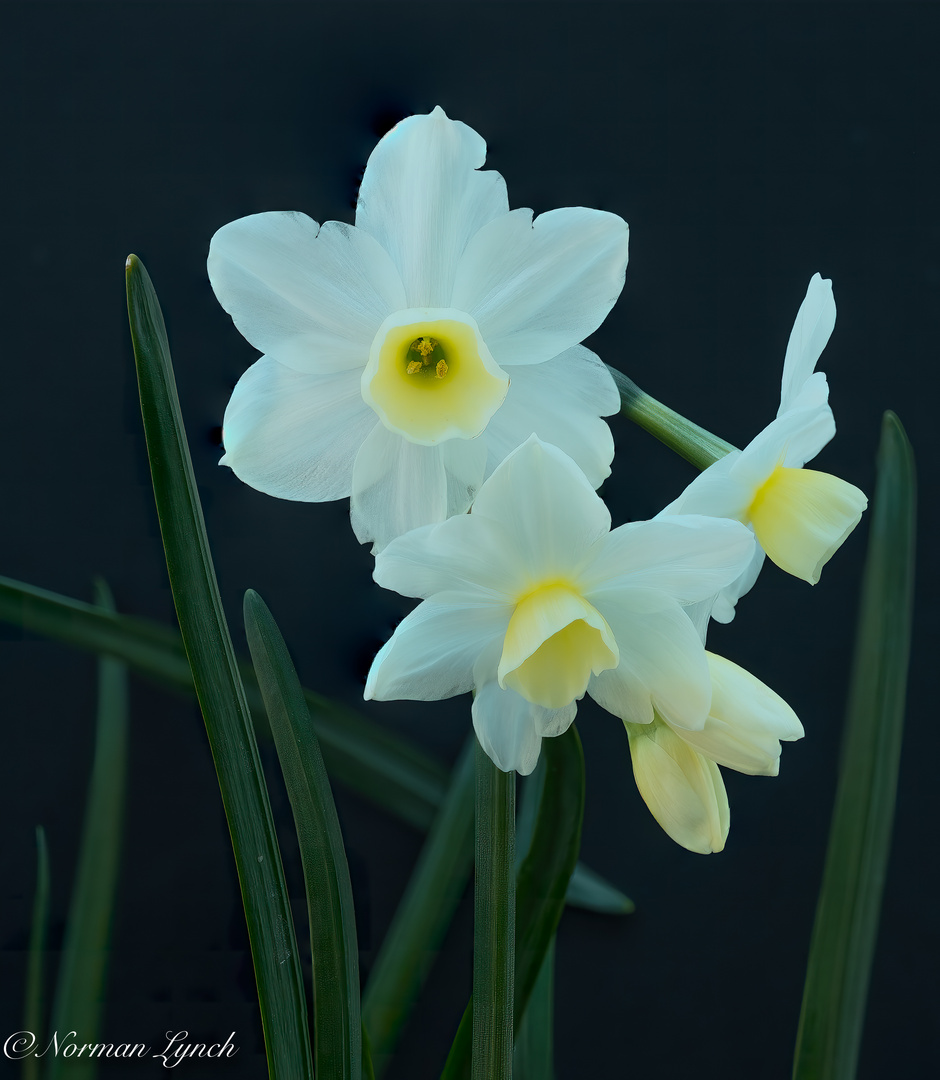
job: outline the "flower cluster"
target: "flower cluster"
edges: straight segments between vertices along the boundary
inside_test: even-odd
[[[259,214],[230,223],[212,237],[208,267],[214,291],[242,334],[264,354],[240,379],[224,416],[225,463],[245,482],[274,496],[311,501],[350,497],[352,525],[360,541],[373,543],[376,582],[422,601],[377,655],[367,680],[366,698],[434,700],[473,691],[472,722],[481,744],[499,768],[526,774],[536,766],[542,740],[567,730],[585,693],[625,723],[638,789],[657,820],[674,839],[695,852],[720,851],[728,832],[728,803],[718,765],[753,774],[777,774],[781,741],[802,737],[801,724],[787,704],[753,675],[704,649],[708,618],[729,621],[738,598],[752,586],[765,556],[811,583],[860,518],[866,498],[843,480],[801,468],[835,434],[825,376],[813,371],[836,318],[829,282],[813,277],[789,341],[778,417],[745,448],[714,463],[653,520],[611,527],[610,515],[595,490],[610,471],[614,443],[604,417],[619,410],[619,396],[608,368],[581,343],[607,316],[624,285],[628,226],[612,213],[571,207],[539,215],[509,208],[505,185],[497,173],[481,171],[486,147],[478,134],[437,110],[402,121],[377,144],[363,176],[354,226],[285,212]]]

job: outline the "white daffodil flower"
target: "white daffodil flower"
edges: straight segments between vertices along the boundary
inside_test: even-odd
[[[710,597],[740,574],[753,555],[754,537],[740,523],[693,517],[627,524],[611,531],[610,513],[570,457],[532,436],[496,469],[478,493],[471,513],[416,530],[395,540],[376,557],[375,580],[384,587],[423,599],[377,655],[367,679],[365,698],[435,700],[475,690],[471,719],[482,746],[501,770],[529,774],[538,760],[541,738],[559,735],[574,721],[578,700],[587,692],[609,711],[633,725],[651,725],[656,717],[675,728],[702,733],[707,723],[712,697],[711,678],[702,639],[681,606]]]
[[[243,218],[221,228],[211,241],[207,270],[217,297],[247,340],[265,354],[240,378],[224,416],[224,462],[247,484],[279,498],[321,502],[351,496],[351,519],[360,542],[374,541],[376,551],[406,531],[465,512],[485,477],[532,432],[544,435],[572,456],[596,487],[609,474],[614,442],[603,417],[619,410],[620,399],[611,375],[597,357],[579,343],[601,324],[623,288],[627,259],[628,225],[613,213],[570,207],[532,217],[530,209],[509,210],[505,183],[496,172],[482,170],[486,144],[476,132],[437,109],[407,118],[381,139],[369,159],[359,193],[355,226],[330,221],[321,226],[301,213],[271,212]]]
[[[836,476],[803,468],[835,435],[835,423],[828,402],[828,386],[825,373],[813,371],[834,327],[836,311],[830,281],[814,274],[790,335],[784,363],[780,404],[776,419],[742,450],[732,452],[702,472],[661,515],[701,514],[738,520],[751,527],[760,545],[750,566],[738,581],[722,591],[711,609],[711,616],[722,623],[732,621],[736,601],[754,585],[766,555],[782,569],[815,585],[825,564],[857,525],[868,502],[861,490]]]

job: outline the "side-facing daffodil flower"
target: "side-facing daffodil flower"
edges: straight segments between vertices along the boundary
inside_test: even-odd
[[[746,573],[718,596],[710,613],[719,622],[729,622],[734,616],[734,603],[754,585],[766,555],[782,569],[815,585],[823,567],[855,527],[868,504],[864,492],[838,477],[803,468],[835,435],[835,425],[828,399],[826,374],[813,371],[833,329],[836,315],[830,280],[813,275],[790,335],[784,362],[780,404],[776,418],[741,451],[732,452],[702,472],[662,514],[701,514],[738,520],[751,527],[760,545]]]
[[[714,760],[755,771],[773,772],[781,737],[797,737],[789,720],[782,726],[777,709],[751,710],[735,696],[745,686],[749,700],[771,694],[742,670],[716,661],[732,700],[715,711],[714,674],[699,634],[682,606],[707,599],[738,577],[753,556],[754,540],[739,522],[684,516],[611,528],[610,514],[572,459],[533,435],[501,464],[481,488],[470,513],[403,535],[377,556],[374,577],[380,585],[424,600],[399,626],[373,662],[365,690],[366,698],[436,700],[473,690],[472,721],[481,744],[499,769],[528,774],[537,762],[542,738],[560,735],[574,720],[578,700],[586,693],[627,723],[642,795],[671,836],[694,850],[717,850],[724,837],[721,826],[711,827],[720,791],[727,820],[727,803]],[[635,731],[648,728],[648,738],[640,740]]]
[[[549,438],[569,454],[596,487],[609,474],[614,442],[603,417],[619,410],[619,396],[608,370],[580,342],[603,322],[623,287],[627,259],[628,225],[613,213],[569,207],[532,217],[530,209],[509,210],[505,183],[497,172],[479,171],[485,157],[484,139],[437,108],[431,114],[408,117],[381,139],[369,159],[359,193],[355,226],[330,221],[321,226],[301,213],[271,212],[242,218],[218,230],[210,245],[208,272],[217,297],[247,340],[265,354],[239,380],[223,418],[224,462],[246,483],[273,496],[304,501],[325,501],[351,496],[351,518],[357,537],[381,550],[394,536],[466,511],[485,477],[533,431]]]

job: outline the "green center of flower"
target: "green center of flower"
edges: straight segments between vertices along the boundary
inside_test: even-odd
[[[561,708],[582,697],[592,676],[619,665],[619,650],[610,627],[599,611],[568,583],[548,582],[525,595],[517,603],[507,629],[497,675],[500,687],[514,690],[531,702],[553,709]]]
[[[453,438],[473,438],[480,435],[505,398],[510,380],[492,358],[472,317],[453,309],[409,309],[394,313],[383,323],[375,337],[361,382],[363,397],[388,428],[412,442],[431,445]]]

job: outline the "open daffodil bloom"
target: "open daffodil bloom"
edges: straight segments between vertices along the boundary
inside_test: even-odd
[[[752,587],[760,571],[765,553],[782,569],[815,585],[825,564],[854,529],[867,505],[867,498],[858,488],[834,475],[802,468],[835,436],[835,425],[828,399],[828,386],[825,373],[813,371],[834,327],[836,313],[830,282],[815,274],[811,280],[790,335],[784,364],[778,417],[741,451],[733,451],[700,474],[662,514],[705,514],[736,519],[752,528],[760,545],[750,566],[738,580],[720,592],[710,612],[717,621],[728,622],[733,618],[735,601]]]
[[[537,761],[541,738],[562,733],[574,719],[578,700],[586,693],[621,718],[640,724],[652,723],[654,711],[675,726],[701,730],[710,711],[711,685],[704,647],[682,605],[706,599],[739,575],[754,551],[753,535],[737,522],[685,517],[626,525],[611,531],[609,513],[585,477],[567,455],[532,436],[500,465],[479,491],[471,513],[401,536],[376,557],[375,578],[382,586],[425,599],[398,627],[373,664],[366,686],[366,697],[434,700],[474,689],[472,717],[480,742],[500,769],[529,773]]]
[[[301,213],[273,212],[242,218],[219,229],[210,245],[208,272],[217,297],[244,336],[264,354],[239,380],[224,416],[224,462],[247,484],[279,498],[322,502],[350,495],[352,524],[360,541],[373,541],[376,551],[407,530],[465,512],[485,477],[533,431],[570,453],[595,487],[609,474],[614,442],[602,417],[619,410],[619,394],[605,365],[579,343],[601,324],[622,290],[627,260],[627,225],[613,214],[573,206],[532,217],[531,210],[509,210],[505,184],[496,172],[482,171],[486,145],[474,131],[437,110],[403,120],[379,142],[369,159],[360,189],[355,226],[330,221],[321,226]]]

